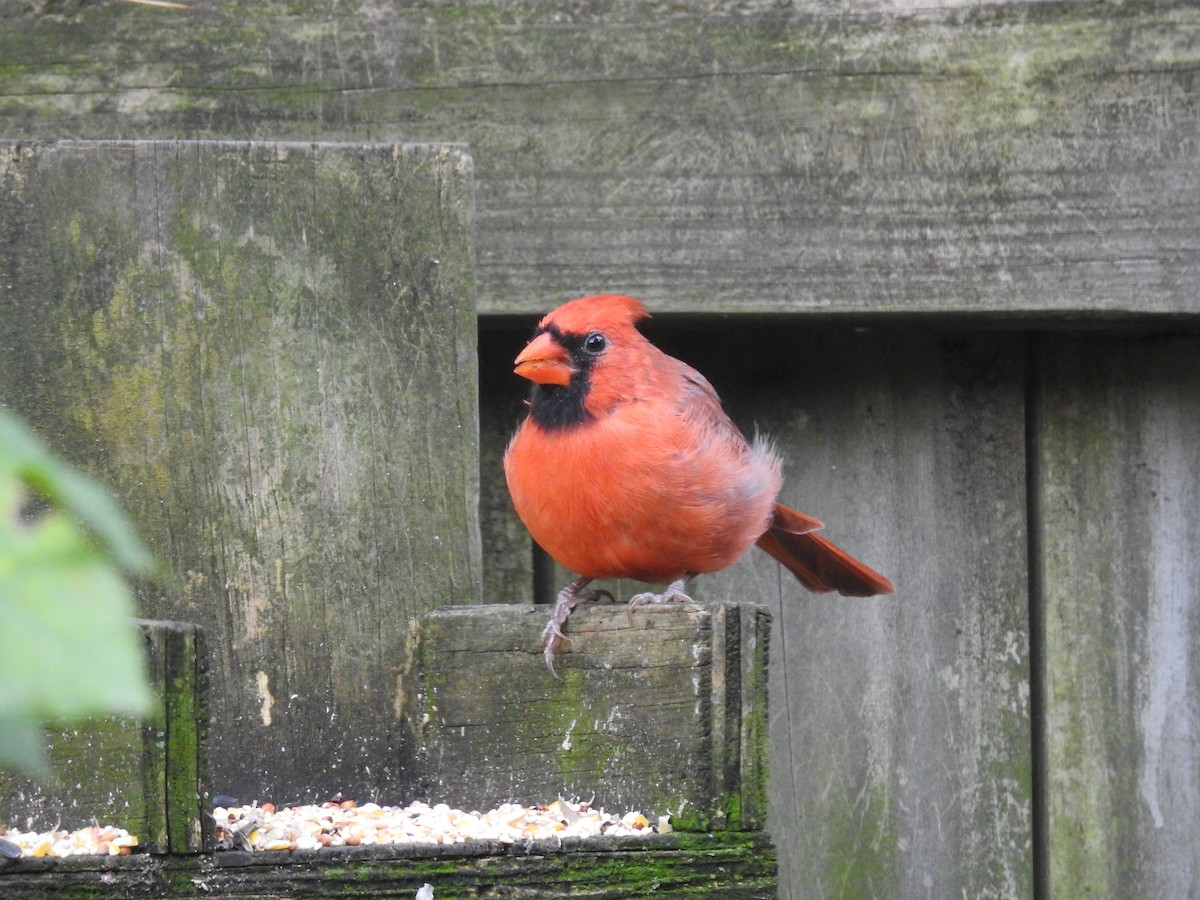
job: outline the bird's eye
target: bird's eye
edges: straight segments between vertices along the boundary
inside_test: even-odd
[[[586,337],[584,343],[584,348],[586,352],[595,355],[603,352],[606,348],[608,342],[604,335],[598,332],[591,332]]]

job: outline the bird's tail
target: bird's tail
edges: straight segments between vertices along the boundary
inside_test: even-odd
[[[823,525],[819,521],[780,504],[775,504],[772,523],[766,532],[758,539],[757,544],[795,575],[805,588],[820,593],[836,591],[845,596],[869,596],[890,593],[895,589],[890,580],[857,560],[828,540],[814,533]]]

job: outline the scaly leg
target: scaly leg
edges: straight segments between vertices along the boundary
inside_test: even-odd
[[[606,596],[610,601],[616,600],[608,590],[595,590],[581,596],[580,592],[592,579],[582,575],[562,589],[558,594],[554,610],[550,619],[542,632],[541,641],[547,666],[552,674],[557,678],[554,666],[555,653],[566,639],[563,629],[571,613],[580,602],[591,602]]]

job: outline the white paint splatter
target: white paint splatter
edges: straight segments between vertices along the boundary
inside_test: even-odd
[[[272,724],[272,708],[275,703],[269,687],[269,678],[266,672],[260,670],[256,674],[256,686],[257,696],[261,705],[260,712],[263,726],[268,727]]]

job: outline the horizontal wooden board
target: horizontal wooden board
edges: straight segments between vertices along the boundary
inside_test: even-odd
[[[878,3],[841,7],[818,4],[580,4],[564,1],[405,4],[382,13],[376,3],[268,2],[193,4],[190,13],[123,3],[62,5],[5,4],[0,12],[0,135],[35,138],[142,136],[323,140],[449,140],[469,142],[477,165],[479,308],[486,312],[533,312],[572,296],[616,289],[632,292],[660,311],[873,314],[950,313],[1020,319],[1200,314],[1193,286],[1200,277],[1200,170],[1193,164],[1200,130],[1200,11],[1193,3],[1129,4],[1027,3],[914,8]]]
[[[512,845],[481,841],[442,847],[380,846],[311,851],[246,853],[225,852],[195,857],[154,857],[35,859],[12,862],[0,870],[0,888],[10,900],[38,900],[47,896],[131,898],[153,897],[165,900],[211,897],[393,897],[411,899],[425,882],[433,885],[435,898],[462,896],[515,896],[537,900],[575,896],[603,900],[651,897],[669,900],[773,900],[777,895],[774,851],[767,835],[722,833],[714,835],[666,835],[632,839],[594,838]]]

